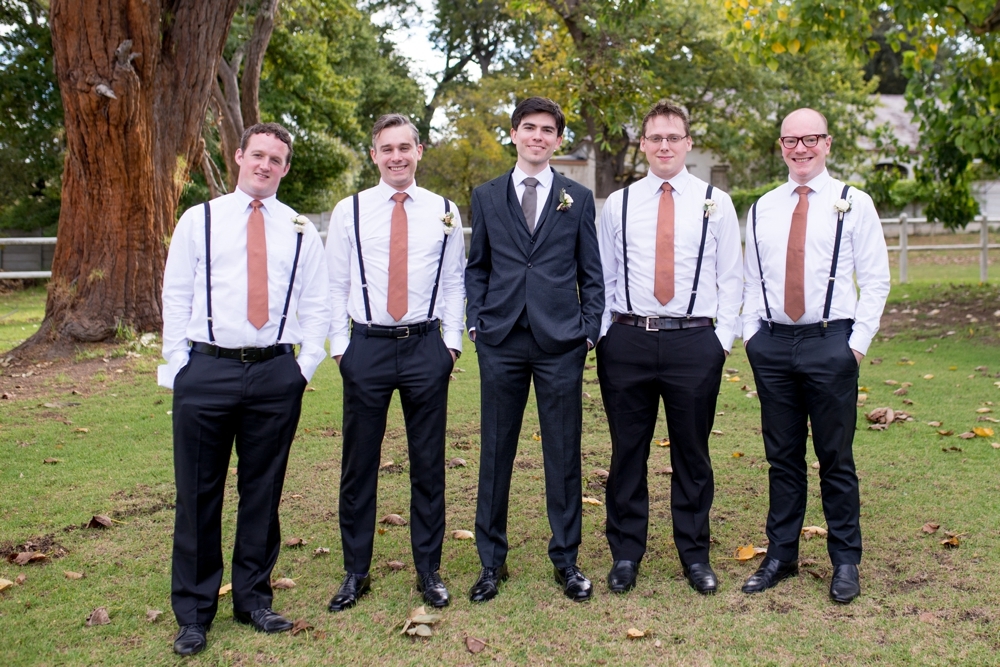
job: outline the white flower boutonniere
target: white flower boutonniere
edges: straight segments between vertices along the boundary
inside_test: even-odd
[[[454,212],[449,211],[440,217],[444,227],[444,233],[446,236],[451,234],[454,230],[456,226],[454,219]]]
[[[296,232],[300,234],[304,233],[306,225],[311,223],[311,220],[302,214],[294,215],[291,220],[295,227]]]
[[[851,210],[853,201],[849,199],[838,199],[834,204],[834,209],[839,213],[845,213]]]
[[[710,215],[716,211],[718,207],[715,201],[711,199],[706,199],[703,206],[703,210]]]
[[[565,189],[561,189],[559,195],[559,203],[557,207],[557,211],[568,211],[572,206],[574,202],[573,198],[568,194]]]

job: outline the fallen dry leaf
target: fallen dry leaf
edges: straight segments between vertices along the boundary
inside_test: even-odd
[[[471,540],[475,538],[475,536],[473,532],[466,530],[453,530],[452,535],[453,539],[464,540]]]
[[[92,529],[111,528],[113,523],[110,517],[103,515],[94,515],[85,527]]]
[[[0,578],[0,592],[1,592],[13,586],[14,586],[14,582],[6,579]]]
[[[740,451],[735,451],[731,454],[733,458],[739,458],[744,456],[744,453]]]
[[[913,405],[914,403],[912,400],[908,399],[903,399],[902,403],[905,405]]]
[[[592,472],[592,476],[596,477],[600,480],[606,482],[609,477],[609,471],[602,469],[596,469]]]
[[[1000,443],[994,442],[995,443],[991,443],[991,447],[995,449],[1000,449]]]
[[[383,463],[378,467],[381,469],[385,469],[390,468],[394,465],[394,461],[390,459]]]
[[[982,413],[980,414],[988,413],[992,412],[991,408],[985,407],[981,407],[976,410],[977,413]]]
[[[89,433],[89,428],[82,427],[74,428],[74,432],[85,433]]]
[[[738,376],[733,376],[727,379],[728,382],[740,382],[741,378],[737,375]]]
[[[868,429],[871,430],[882,431],[887,429],[888,425],[883,423],[877,423],[869,425]]]
[[[966,432],[959,434],[959,438],[968,440],[974,438],[977,434],[971,431],[967,432]]]
[[[670,443],[669,438],[665,438],[661,439],[656,441],[656,442],[659,446],[664,447],[669,447]]]
[[[632,640],[642,638],[647,634],[645,632],[633,627],[628,629],[627,633],[627,637]]]
[[[88,615],[86,622],[86,626],[93,626],[110,624],[110,618],[107,609],[104,607],[98,607],[92,611],[90,615]]]
[[[326,631],[320,630],[316,630],[312,632],[312,638],[315,640],[325,640],[327,635]]]
[[[228,583],[220,587],[219,592],[219,597],[225,596],[227,594],[232,590],[232,584]]]
[[[289,497],[292,499],[302,499],[304,495],[300,494],[296,493],[297,494],[293,494]]]
[[[656,470],[654,474],[663,475],[669,475],[673,474],[673,470],[671,466],[666,466],[666,467]]]
[[[942,436],[950,436],[954,434],[954,431],[950,430],[938,430],[937,433]]]
[[[315,556],[330,555],[330,549],[323,547],[319,547],[313,550],[314,557]]]
[[[473,654],[477,654],[481,652],[486,648],[487,644],[483,639],[467,636],[465,639],[465,644],[468,651]]]
[[[715,429],[714,428],[711,432],[712,435],[724,435],[723,431]]]
[[[540,434],[536,433],[533,433],[532,436],[532,440],[540,442],[542,438],[541,438]]]
[[[735,553],[735,559],[739,561],[748,561],[760,554],[766,553],[766,549],[754,546],[752,543],[747,545],[738,547]]]
[[[395,571],[399,571],[404,569],[405,565],[402,561],[396,560],[390,560],[387,564],[391,570]]]
[[[465,467],[466,465],[466,461],[459,457],[453,457],[448,463],[448,468]]]
[[[892,395],[900,396],[904,396],[908,394],[908,390],[905,388],[901,388],[894,391]]]
[[[921,529],[924,533],[931,534],[935,533],[940,527],[940,524],[933,522],[928,522],[923,525]]]
[[[990,437],[994,435],[994,432],[992,428],[984,427],[974,427],[972,430],[975,435],[982,437]]]
[[[63,460],[56,458],[47,458],[43,460],[43,464],[56,464],[61,462]]]
[[[287,539],[284,546],[289,547],[301,547],[307,544],[307,541],[301,538],[297,537]]]
[[[146,613],[146,620],[151,623],[155,623],[163,613],[161,610],[155,609],[148,609]]]
[[[958,548],[960,544],[959,539],[957,535],[953,535],[948,537],[939,543],[946,548]]]
[[[820,469],[820,463],[817,461],[813,463],[811,467],[814,469]]]
[[[604,505],[601,501],[595,498],[591,497],[583,497],[582,500],[583,504],[587,504],[597,506]]]
[[[280,578],[272,583],[272,588],[278,590],[287,590],[292,589],[296,587],[296,583],[292,579],[288,578]]]
[[[380,523],[398,526],[402,526],[407,525],[407,521],[398,514],[388,514],[381,519]]]
[[[890,379],[885,381],[884,384],[891,386],[899,385],[898,381]]]
[[[933,427],[940,427],[943,423],[939,421],[931,421],[926,423],[928,424],[926,425]]]
[[[70,571],[64,571],[64,575],[66,579],[73,580],[78,580],[83,578],[86,576],[82,573]]]
[[[9,554],[7,557],[7,561],[20,566],[23,566],[33,562],[40,562],[46,560],[47,557],[44,553],[35,551],[23,552],[15,554]]]
[[[290,633],[292,636],[296,636],[302,632],[307,632],[314,629],[313,625],[305,619],[297,619],[293,624],[292,628],[290,629]]]
[[[23,574],[19,574],[15,579],[14,581],[15,585],[21,585],[25,583],[27,579],[27,575]]]
[[[814,537],[826,537],[828,531],[822,527],[816,526],[808,526],[801,529],[804,539],[808,540]]]
[[[932,374],[927,374],[923,376],[923,379],[928,380],[930,380],[934,378],[934,375]]]

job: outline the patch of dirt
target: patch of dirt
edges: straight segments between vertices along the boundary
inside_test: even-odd
[[[9,556],[24,552],[32,552],[36,551],[44,553],[51,559],[60,558],[68,554],[68,550],[55,541],[55,534],[48,534],[48,535],[32,538],[24,542],[19,544],[12,542],[4,542],[0,543],[0,559],[6,560]]]
[[[55,390],[68,392],[75,391],[85,396],[94,385],[92,378],[99,373],[112,374],[119,370],[125,372],[132,357],[122,351],[122,346],[118,344],[83,344],[67,348],[45,359],[28,359],[11,355],[0,357],[0,401],[33,401],[52,394]],[[92,358],[76,361],[76,357],[82,354]],[[55,381],[59,377],[58,389]]]
[[[887,305],[881,319],[879,336],[890,338],[903,333],[922,338],[943,338],[949,336],[975,337],[993,344],[1000,344],[1000,337],[992,334],[1000,330],[1000,285],[977,286],[963,285],[942,286],[936,298],[919,301],[911,300]]]

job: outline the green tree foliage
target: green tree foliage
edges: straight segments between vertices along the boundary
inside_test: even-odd
[[[726,0],[727,13],[734,28],[730,39],[752,58],[766,61],[773,69],[781,66],[777,56],[788,51],[806,51],[823,42],[838,44],[861,61],[882,47],[879,40],[895,52],[903,51],[904,74],[910,79],[906,89],[909,108],[920,122],[922,162],[917,175],[930,199],[926,213],[952,226],[963,226],[977,210],[969,194],[969,183],[977,163],[994,172],[1000,171],[1000,125],[995,120],[1000,107],[1000,0],[906,0],[889,5],[871,0],[850,0],[833,5],[822,0]],[[943,49],[950,52],[947,59],[937,58]]]
[[[0,228],[40,230],[44,234],[53,234],[58,220],[64,147],[62,124],[62,104],[53,68],[53,53],[47,20],[47,4],[36,0],[0,0],[0,108],[4,109],[0,116]]]

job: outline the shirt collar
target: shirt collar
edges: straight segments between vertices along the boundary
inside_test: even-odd
[[[256,198],[245,192],[237,186],[233,192],[239,205],[245,210],[250,208],[250,205]],[[274,212],[277,201],[276,194],[260,200],[265,211]]]
[[[400,191],[387,184],[384,180],[380,180],[380,181],[376,188],[380,199],[388,201],[390,200],[392,196],[398,192],[405,192],[410,198],[415,200],[415,196],[417,188],[415,180],[406,188],[404,190]]]
[[[823,171],[808,182],[804,184],[814,192],[819,193],[833,180],[826,168]],[[789,176],[788,185],[789,193],[794,195],[794,191],[800,184],[794,181]]]
[[[690,174],[685,165],[680,172],[670,179],[663,179],[650,172],[647,175],[646,180],[648,184],[650,196],[655,195],[661,190],[663,181],[669,182],[672,189],[677,191],[678,195],[682,195],[691,178]]]
[[[550,188],[555,177],[551,168],[547,168],[534,176],[543,188]],[[516,164],[513,170],[512,177],[515,186],[521,185],[524,179],[529,177],[526,173],[522,171]]]

